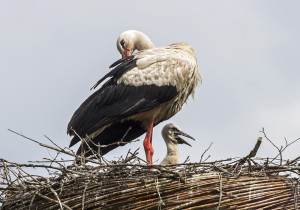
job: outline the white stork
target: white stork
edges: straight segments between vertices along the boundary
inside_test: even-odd
[[[186,144],[190,146],[192,146],[190,144],[180,137],[180,135],[187,137],[191,139],[195,140],[194,138],[189,135],[185,133],[176,125],[171,123],[164,126],[164,127],[162,130],[162,136],[166,144],[167,148],[167,154],[166,156],[161,163],[161,165],[174,164],[176,164],[180,163],[178,161],[179,156],[177,143],[178,144]]]
[[[77,155],[84,151],[86,157],[95,153],[90,150],[99,151],[97,144],[104,146],[100,150],[101,156],[118,147],[124,145],[140,136],[146,132],[146,136],[143,144],[145,150],[147,162],[152,164],[152,158],[154,151],[152,147],[152,133],[153,127],[161,122],[169,119],[181,110],[182,106],[186,101],[189,95],[194,96],[195,89],[201,78],[194,50],[189,44],[185,43],[172,44],[164,47],[155,48],[150,39],[143,33],[138,31],[130,30],[122,33],[119,37],[117,43],[117,47],[123,58],[117,61],[109,67],[114,68],[108,73],[92,87],[95,88],[103,81],[108,78],[110,79],[99,89],[86,99],[82,104],[75,112],[68,125],[67,132],[69,135],[74,136],[70,143],[70,147],[81,140],[73,131],[85,139],[83,146],[78,149]],[[136,50],[139,50],[136,54],[131,54]],[[115,143],[121,141],[122,139],[122,143]]]

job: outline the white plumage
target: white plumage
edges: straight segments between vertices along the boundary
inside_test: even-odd
[[[91,155],[89,148],[97,149],[94,145],[100,143],[100,145],[108,145],[119,141],[123,139],[124,144],[138,137],[147,131],[144,143],[147,161],[152,164],[153,149],[151,145],[152,139],[152,130],[155,125],[175,115],[186,101],[189,95],[194,96],[195,89],[201,78],[198,68],[195,53],[192,47],[186,43],[178,43],[163,47],[155,48],[151,41],[146,35],[141,32],[131,30],[122,33],[119,37],[117,42],[117,46],[123,58],[112,65],[113,69],[102,78],[94,87],[96,87],[107,78],[111,78],[104,85],[87,99],[78,109],[74,114],[68,126],[68,134],[74,135],[71,128],[75,130],[80,136],[84,136],[88,135],[95,144],[84,145],[85,156]],[[117,145],[101,148],[102,155],[117,147]],[[75,136],[72,140],[70,146],[78,142],[79,138]],[[133,54],[135,50],[141,50]]]
[[[177,44],[173,44],[165,47],[150,49],[135,53],[133,58],[137,59],[136,64],[137,66],[126,73],[118,80],[118,84],[123,83],[127,85],[132,85],[137,86],[154,84],[158,86],[170,85],[176,87],[177,91],[182,91],[187,85],[187,81],[191,80],[188,89],[192,89],[194,92],[194,87],[201,79],[200,73],[198,69],[197,63],[193,48],[189,44],[185,43],[181,43]]]
[[[172,44],[168,46],[140,51],[134,54],[134,59],[137,59],[136,64],[137,66],[133,68],[117,80],[117,84],[123,84],[133,86],[154,85],[160,87],[167,86],[171,86],[176,88],[177,93],[176,97],[165,104],[162,104],[156,108],[148,111],[148,113],[142,113],[142,115],[132,116],[129,118],[134,119],[149,118],[149,116],[154,116],[154,125],[163,120],[166,120],[175,115],[179,111],[180,111],[188,96],[191,95],[194,97],[195,88],[201,79],[201,76],[197,64],[197,62],[193,48],[187,43],[179,43],[177,44]],[[146,129],[148,124],[147,120],[142,120]]]

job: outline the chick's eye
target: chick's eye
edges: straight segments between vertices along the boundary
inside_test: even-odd
[[[178,130],[176,128],[172,128],[170,129],[172,132],[176,132]]]
[[[120,43],[123,48],[125,48],[125,41],[123,40],[122,39]]]

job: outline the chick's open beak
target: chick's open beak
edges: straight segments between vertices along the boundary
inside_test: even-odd
[[[195,139],[189,135],[181,131],[178,131],[177,136],[176,134],[176,139],[179,145],[180,144],[185,144],[191,146],[191,145],[178,135],[184,136],[191,139],[195,141]]]

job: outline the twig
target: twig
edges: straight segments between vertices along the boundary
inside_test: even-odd
[[[162,209],[162,206],[166,205],[165,204],[162,199],[159,191],[158,182],[158,178],[155,178],[155,182],[156,190],[160,200],[158,203],[158,209]]]
[[[190,160],[190,156],[187,156],[187,157],[183,163],[188,163]]]
[[[202,154],[199,162],[201,163],[202,161],[202,159],[204,155],[210,148],[213,143],[212,141],[209,146]]]
[[[51,187],[50,182],[50,180],[49,179],[45,179],[47,180],[48,189],[49,188],[52,193],[53,193],[57,200],[60,206],[61,210],[63,210],[63,208],[61,200],[60,200],[58,195],[55,190]]]
[[[38,192],[36,194],[41,197],[49,201],[59,204],[59,202],[44,195],[43,195]],[[62,205],[63,206],[68,209],[71,210],[72,210],[70,207],[63,203],[61,203]]]
[[[262,137],[259,137],[254,147],[250,152],[248,155],[241,159],[240,160],[234,167],[235,169],[236,171],[236,169],[239,165],[243,165],[246,161],[247,160],[253,157],[255,157],[260,146],[262,141]]]
[[[291,145],[300,140],[300,138],[298,138],[293,141],[289,143],[287,142],[286,138],[284,138],[286,146],[285,144],[285,147],[281,146],[280,148],[273,143],[267,136],[265,132],[264,128],[261,129],[263,130],[259,132],[262,132],[267,140],[277,149],[279,153],[275,156],[271,162],[273,162],[279,155],[280,157],[280,165],[282,165],[283,158],[282,155],[283,151]]]
[[[83,192],[82,203],[82,210],[84,210],[85,202],[86,191],[89,184],[89,182],[88,182],[85,187]]]
[[[69,152],[63,149],[56,148],[46,144],[42,143],[39,142],[35,140],[25,136],[12,130],[8,129],[9,131],[18,135],[24,138],[34,142],[38,144],[43,147],[57,151],[71,156],[74,157],[79,157],[76,154]],[[86,160],[90,161],[90,162],[98,164],[99,162],[96,161],[92,159],[86,158]]]
[[[48,136],[44,135],[44,137],[45,137],[54,145],[61,150],[64,150],[62,148],[58,146],[55,142],[51,140]]]
[[[36,196],[36,192],[35,192],[32,197],[31,202],[30,200],[29,210],[33,209],[32,208],[33,202]]]
[[[294,199],[294,206],[295,210],[299,209],[298,208],[298,203],[299,189],[298,191],[299,187],[298,189],[299,183],[299,178],[294,185],[293,189]]]
[[[87,158],[85,156],[88,151],[84,151],[84,145],[88,145],[87,146],[92,153],[92,157],[94,157],[99,161],[97,162],[101,163],[101,155],[99,151],[98,155],[90,146],[89,142],[93,143],[94,145],[94,142],[90,139],[88,135],[86,135],[86,138],[90,141],[88,142],[78,134],[75,130],[71,128],[71,129],[75,134],[81,141],[80,150],[81,148],[80,160],[80,164],[83,165],[84,165],[86,161],[85,161]],[[78,161],[75,162],[79,163]]]
[[[221,204],[222,198],[222,174],[218,173],[220,185],[219,183],[219,199],[218,203],[217,210],[219,210]]]
[[[300,160],[300,156],[298,156],[298,157],[290,161],[286,161],[288,162],[284,165],[290,164],[293,164],[299,160]]]
[[[145,163],[148,164],[147,161],[137,156],[135,156],[137,155],[130,152],[129,153],[139,160],[140,160]]]

